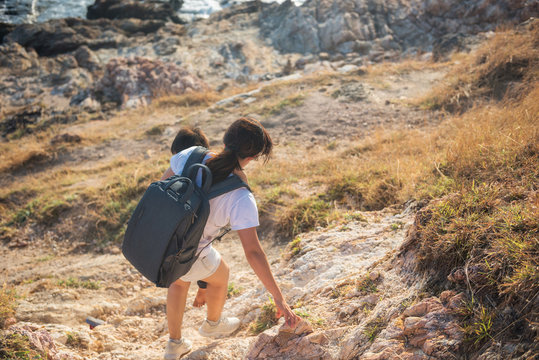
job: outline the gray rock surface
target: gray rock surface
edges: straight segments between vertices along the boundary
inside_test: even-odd
[[[283,52],[295,52],[303,54],[325,52],[345,54],[355,52],[365,55],[372,51],[404,51],[412,47],[431,52],[436,42],[438,52],[445,48],[439,44],[443,37],[459,34],[471,35],[492,30],[503,23],[517,23],[539,14],[539,6],[536,1],[488,0],[477,1],[435,0],[340,0],[311,0],[298,7],[288,0],[281,4],[273,4],[264,6],[260,14],[261,34],[272,41],[273,45]]]
[[[132,59],[121,58],[113,59],[107,64],[104,75],[97,83],[93,92],[95,97],[101,102],[114,102],[126,107],[131,108],[150,103],[152,98],[164,95],[179,95],[189,91],[200,91],[206,89],[207,85],[198,78],[192,75],[184,69],[172,63],[164,63],[158,60],[153,60],[136,57]]]

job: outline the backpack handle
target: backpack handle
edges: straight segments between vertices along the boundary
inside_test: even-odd
[[[196,175],[199,168],[205,173],[206,177],[203,176],[203,183],[201,187],[204,192],[208,193],[211,187],[212,183],[212,174],[210,170],[206,165],[198,163],[197,163],[190,166],[187,172],[187,176],[195,185],[196,183]]]
[[[190,178],[180,177],[176,177],[168,182],[165,187],[164,189],[165,193],[168,189],[172,188],[173,192],[178,192],[181,187],[181,185],[178,187],[173,187],[173,185],[179,182],[187,183],[187,189],[184,194],[179,200],[180,202],[184,202],[184,199],[189,199],[194,191],[194,187],[193,183]]]

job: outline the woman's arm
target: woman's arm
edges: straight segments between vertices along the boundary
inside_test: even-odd
[[[284,315],[287,324],[293,328],[300,319],[291,309],[286,302],[278,286],[275,281],[265,254],[258,239],[256,228],[252,227],[247,229],[239,230],[238,233],[247,259],[250,265],[267,290],[271,293],[278,308],[278,317]]]

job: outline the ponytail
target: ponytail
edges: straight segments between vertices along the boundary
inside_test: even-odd
[[[261,155],[267,160],[271,153],[273,144],[269,135],[262,125],[255,119],[248,117],[242,117],[231,124],[225,133],[223,141],[224,141],[225,147],[223,151],[207,161],[206,165],[211,170],[214,184],[224,180],[236,169],[241,169],[239,159],[251,157],[256,158]]]
[[[226,148],[222,152],[213,157],[208,160],[206,164],[211,171],[213,180],[213,185],[224,180],[237,168],[239,169],[240,167],[236,153]]]

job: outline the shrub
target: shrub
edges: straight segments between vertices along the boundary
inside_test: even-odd
[[[422,100],[421,105],[426,108],[437,109],[442,109],[453,112],[462,112],[472,107],[476,102],[492,99],[500,100],[507,94],[517,98],[519,94],[527,92],[529,82],[534,80],[537,75],[537,68],[539,64],[539,45],[536,40],[539,36],[539,23],[536,19],[525,26],[514,29],[497,32],[494,37],[482,45],[473,55],[463,59],[464,64],[454,69],[447,75],[444,84],[434,89],[428,97]]]
[[[15,314],[16,304],[15,302],[16,294],[14,289],[8,289],[5,283],[0,290],[0,328],[3,328],[4,324],[7,319],[11,317]]]
[[[332,219],[334,206],[330,203],[318,197],[312,197],[301,201],[300,201],[284,211],[280,217],[279,222],[279,226],[282,232],[289,236],[294,236],[300,233],[312,230],[318,226],[327,226]]]
[[[47,356],[35,350],[31,349],[29,341],[27,337],[17,333],[10,334],[6,334],[0,335],[0,359],[21,360],[43,360],[48,358]]]
[[[278,320],[276,316],[277,310],[274,301],[270,298],[271,299],[261,307],[261,311],[254,322],[250,326],[250,331],[255,334],[258,334],[268,329],[277,324]]]
[[[97,282],[89,280],[81,280],[70,277],[66,279],[58,281],[58,286],[68,288],[83,288],[92,290],[96,290],[100,288],[102,286]]]

